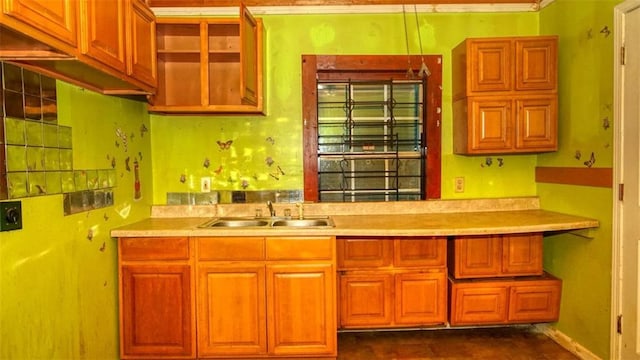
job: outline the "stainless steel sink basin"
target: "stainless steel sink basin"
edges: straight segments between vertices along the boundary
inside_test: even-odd
[[[199,227],[203,228],[218,227],[241,228],[246,227],[265,227],[270,225],[270,220],[266,219],[239,218],[238,218],[217,218],[213,220],[199,226]]]
[[[286,219],[276,220],[272,222],[272,227],[333,227],[334,225],[330,218],[307,218],[305,219]]]
[[[199,226],[199,228],[251,228],[262,227],[285,228],[289,227],[294,228],[320,228],[333,227],[335,226],[331,218],[327,217],[295,218],[259,218],[237,217],[224,217],[222,218],[215,218]]]

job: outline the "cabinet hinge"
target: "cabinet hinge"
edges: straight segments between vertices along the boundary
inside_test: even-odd
[[[618,197],[619,201],[623,201],[624,199],[624,184],[620,183],[618,187]]]
[[[625,65],[626,63],[626,51],[625,46],[621,46],[620,53],[621,65]]]
[[[617,318],[617,332],[618,334],[622,334],[622,315],[618,315]]]

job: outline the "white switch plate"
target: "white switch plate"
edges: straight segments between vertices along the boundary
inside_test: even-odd
[[[211,190],[211,178],[209,177],[202,177],[201,180],[201,192],[206,193],[210,192]]]
[[[455,180],[455,192],[458,193],[464,193],[465,181],[464,177],[456,177]]]

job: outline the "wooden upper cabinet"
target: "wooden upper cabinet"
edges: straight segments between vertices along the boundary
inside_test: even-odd
[[[78,26],[77,22],[78,16],[77,0],[49,0],[45,1],[31,0],[3,0],[3,13],[24,23],[32,27],[34,31],[39,31],[40,33],[48,35],[67,44],[76,47],[78,42]]]
[[[452,50],[453,73],[454,153],[467,155],[482,154],[532,153],[557,150],[557,105],[557,44],[558,40],[556,36],[535,36],[529,37],[467,39]]]
[[[240,43],[242,47],[240,54],[241,72],[240,71],[241,83],[241,98],[243,103],[250,104],[256,106],[258,103],[258,89],[260,85],[258,81],[258,54],[262,52],[262,44],[258,42],[258,34],[257,32],[258,26],[257,22],[245,6],[241,4]]]
[[[471,95],[483,92],[508,91],[512,89],[511,45],[511,41],[507,40],[498,40],[490,41],[476,41],[468,43],[468,49],[469,53],[472,58],[469,65],[471,70],[467,72],[469,87],[468,94]]]
[[[105,0],[80,0],[81,46],[81,52],[123,73],[126,73],[125,42],[125,0],[103,1]]]
[[[161,18],[157,20],[157,42],[158,92],[150,101],[149,110],[153,112],[170,113],[263,113],[263,62],[262,57],[263,29],[262,20],[253,18],[247,9],[241,6],[241,12],[239,18]]]
[[[517,40],[515,42],[515,90],[522,91],[548,90],[555,91],[557,87],[557,37],[542,37]]]
[[[157,85],[157,65],[156,42],[156,20],[154,14],[146,4],[144,0],[125,0],[128,4],[126,8],[127,12],[127,51],[128,55],[127,68],[127,74],[155,88]]]

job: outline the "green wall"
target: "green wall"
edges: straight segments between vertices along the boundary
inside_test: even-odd
[[[621,0],[557,0],[540,12],[540,24],[541,34],[558,34],[560,38],[559,67],[559,152],[538,156],[538,166],[554,166],[583,167],[593,151],[595,159],[594,167],[612,167],[613,159],[613,37],[613,9]],[[537,193],[544,209],[597,218],[601,227],[589,233],[590,239],[568,234],[549,236],[545,240],[544,268],[563,280],[563,291],[560,320],[556,325],[558,329],[601,358],[608,359],[610,354],[611,282],[612,190],[607,188],[546,184],[538,184]]]
[[[225,117],[151,115],[152,143],[154,183],[154,204],[166,203],[166,192],[199,192],[201,176],[212,176],[212,188],[220,190],[241,190],[244,182],[246,190],[303,189],[301,97],[301,54],[396,54],[403,55],[407,53],[403,18],[401,14],[322,15],[309,15],[263,16],[266,31],[265,62],[267,116]],[[420,54],[419,36],[422,40],[423,54],[443,54],[442,198],[467,198],[535,195],[534,169],[536,162],[536,155],[503,156],[504,166],[483,166],[486,157],[465,157],[452,154],[451,78],[450,55],[451,49],[467,37],[526,35],[538,34],[538,13],[427,13],[419,15],[420,33],[418,33],[414,14],[410,11],[407,15],[410,54]],[[454,177],[465,176],[465,193],[454,193]],[[217,142],[233,141],[230,149],[221,150]],[[285,175],[273,177],[276,165],[280,165]],[[264,160],[270,156],[275,165],[268,166]],[[204,167],[205,159],[209,159],[209,167]],[[180,181],[183,174],[185,181]]]
[[[118,318],[117,251],[116,242],[108,235],[111,229],[149,216],[152,193],[150,139],[147,132],[141,136],[141,125],[150,126],[145,103],[100,95],[58,82],[58,123],[73,127],[73,164],[75,169],[102,169],[111,167],[111,159],[115,158],[118,182],[114,192],[115,205],[97,210],[64,216],[62,194],[22,199],[23,230],[0,233],[0,359],[118,359]],[[133,171],[126,171],[127,156],[132,169],[134,157],[139,160],[143,199],[133,201]],[[116,135],[118,128],[127,135],[126,149],[121,137]]]

